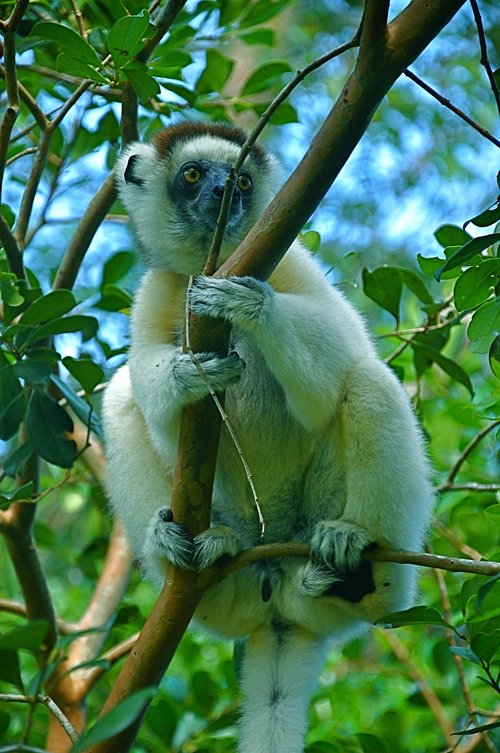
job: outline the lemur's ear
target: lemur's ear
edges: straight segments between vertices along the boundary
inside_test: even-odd
[[[124,176],[126,183],[132,183],[142,187],[144,184],[144,180],[135,176],[134,171],[134,167],[136,164],[139,157],[137,154],[132,154],[128,159],[126,168],[124,172]]]

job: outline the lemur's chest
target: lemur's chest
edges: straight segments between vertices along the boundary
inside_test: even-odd
[[[249,338],[236,332],[232,346],[245,361],[246,367],[241,380],[226,391],[225,410],[236,438],[237,447],[226,426],[222,431],[217,468],[215,505],[221,508],[222,517],[240,530],[250,540],[258,534],[256,509],[250,484],[241,457],[241,453],[249,469],[266,522],[266,540],[291,540],[325,504],[332,512],[337,506],[339,515],[344,504],[344,476],[340,445],[331,426],[320,434],[309,432],[296,420],[288,409],[283,389],[269,370],[260,352]],[[227,516],[235,516],[230,522]]]

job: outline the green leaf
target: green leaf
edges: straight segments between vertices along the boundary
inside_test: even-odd
[[[168,42],[167,44],[157,47],[154,56],[154,60],[151,64],[154,69],[157,66],[165,68],[174,68],[181,69],[192,63],[192,57],[186,50],[173,48]]]
[[[38,341],[60,334],[74,332],[81,332],[84,341],[89,339],[96,334],[98,327],[98,321],[93,317],[82,315],[71,315],[49,322],[41,326],[29,334],[26,340],[26,344],[32,344]]]
[[[356,736],[360,744],[363,753],[389,753],[389,749],[385,744],[383,740],[371,734],[362,733],[358,733]]]
[[[149,14],[147,10],[143,9],[141,13],[136,15],[125,16],[121,18],[113,25],[108,34],[106,42],[109,53],[112,55],[115,66],[118,69],[122,68],[141,48],[142,41],[146,34],[149,24]]]
[[[117,706],[96,722],[79,740],[71,749],[70,753],[80,753],[90,746],[109,739],[118,734],[132,724],[136,719],[142,715],[147,705],[157,692],[156,688],[151,687],[137,691],[117,704]]]
[[[15,375],[19,378],[23,379],[32,384],[46,384],[50,379],[52,371],[52,366],[50,362],[44,359],[40,360],[35,358],[27,358],[16,363],[13,368]]]
[[[198,94],[205,94],[214,92],[220,93],[230,76],[234,66],[234,61],[217,50],[218,49],[211,48],[206,51],[206,64],[205,68],[201,74],[196,85],[196,90]]]
[[[371,272],[365,267],[362,272],[363,288],[365,294],[383,308],[393,315],[398,323],[399,321],[399,308],[402,292],[402,282],[400,272],[392,267],[382,266]]]
[[[403,281],[407,288],[418,297],[421,302],[428,305],[434,303],[434,298],[429,292],[420,276],[412,270],[404,267],[395,266],[392,268],[399,270]]]
[[[0,680],[14,686],[24,692],[24,687],[20,672],[20,664],[18,654],[13,650],[0,651]]]
[[[15,274],[2,272],[0,270],[0,297],[7,306],[17,307],[23,304],[25,300],[24,296],[20,293],[20,288],[17,282],[17,278]]]
[[[14,502],[19,501],[26,501],[30,499],[34,490],[34,486],[33,482],[29,482],[17,488],[13,491],[0,494],[0,506],[5,509]]]
[[[48,624],[46,620],[39,619],[30,621],[26,624],[1,635],[0,636],[0,651],[9,650],[26,649],[34,653],[38,652],[48,632]]]
[[[99,83],[105,84],[109,84],[109,80],[93,67],[87,63],[73,57],[64,52],[58,55],[56,63],[56,67],[57,71]]]
[[[30,34],[30,37],[36,37],[59,44],[63,49],[63,51],[71,57],[89,65],[97,67],[102,67],[101,61],[94,48],[77,33],[68,27],[58,23],[48,22],[42,21],[35,24]]]
[[[387,615],[377,621],[377,624],[382,624],[391,627],[399,627],[407,625],[416,625],[421,624],[436,625],[453,629],[453,626],[446,622],[436,609],[425,606],[416,606],[409,609]]]
[[[468,647],[450,646],[450,651],[455,654],[459,656],[463,659],[477,665],[481,666],[481,663],[477,655]]]
[[[452,734],[460,736],[465,735],[471,735],[490,731],[494,729],[500,728],[500,720],[492,723],[471,728],[457,732]]]
[[[496,222],[500,221],[500,203],[497,202],[494,206],[487,209],[469,220],[473,224],[478,227],[486,227],[496,223]]]
[[[500,259],[496,258],[485,259],[480,265],[468,268],[465,272],[462,273],[455,284],[454,293],[454,303],[458,311],[461,311],[474,308],[481,304],[489,298],[493,291],[500,277]]]
[[[21,316],[20,321],[26,325],[41,324],[52,320],[57,319],[67,313],[78,304],[73,294],[69,290],[59,289],[51,292],[35,300]]]
[[[57,387],[59,391],[67,401],[70,407],[85,426],[89,427],[101,439],[103,435],[99,420],[91,405],[74,392],[58,375],[52,373],[51,380]]]
[[[471,342],[476,345],[473,352],[488,352],[493,338],[499,335],[500,331],[500,296],[494,299],[485,303],[473,314],[467,330],[467,334]]]
[[[114,285],[107,284],[103,289],[101,299],[94,305],[99,309],[107,311],[118,311],[127,312],[130,308],[132,304],[133,298],[130,293]]]
[[[252,26],[256,26],[272,18],[281,12],[281,10],[289,4],[291,0],[274,0],[274,2],[270,2],[269,0],[262,0],[254,4],[246,3],[248,11],[244,16],[240,24],[241,28]]]
[[[92,393],[96,386],[103,380],[104,376],[103,370],[100,366],[89,359],[84,358],[78,359],[69,356],[62,359],[62,363],[81,385],[87,394]]]
[[[461,227],[449,224],[444,224],[437,229],[434,233],[435,238],[442,247],[446,248],[450,246],[462,246],[468,242],[471,238],[471,235],[462,229]]]
[[[24,416],[26,405],[24,390],[15,374],[13,366],[2,351],[0,349],[0,439],[4,440],[8,440],[15,434]]]
[[[490,367],[493,373],[496,377],[500,379],[500,336],[496,336],[493,341],[490,348],[489,353],[489,361]]]
[[[472,383],[469,376],[459,364],[443,355],[438,349],[413,339],[411,345],[415,352],[419,352],[427,358],[430,362],[434,362],[454,380],[464,385],[473,398],[474,394]]]
[[[481,632],[474,635],[471,640],[471,648],[478,657],[489,664],[500,652],[500,630],[495,630],[490,633],[483,633]]]
[[[487,518],[492,522],[500,525],[500,504],[495,504],[486,508],[484,512]]]
[[[263,91],[275,83],[276,79],[284,74],[293,70],[288,62],[284,60],[276,60],[266,62],[254,70],[243,86],[239,96],[243,97]]]
[[[500,233],[487,234],[487,235],[472,239],[460,248],[446,260],[445,264],[440,269],[435,272],[435,278],[439,281],[442,273],[456,267],[460,266],[464,264],[477,254],[489,247],[500,240]]]
[[[269,28],[261,28],[259,29],[251,30],[240,34],[240,38],[246,43],[251,45],[258,44],[272,47],[275,39],[275,34],[273,30]]]
[[[425,257],[419,253],[417,255],[417,261],[420,268],[425,275],[434,279],[435,279],[435,273],[442,268],[444,262],[442,258],[438,257]],[[459,276],[460,272],[459,268],[441,274],[441,279],[451,279]]]
[[[160,87],[157,81],[147,72],[134,69],[129,66],[123,67],[123,72],[131,84],[141,103],[145,103],[148,98],[156,96],[160,93]]]
[[[65,432],[73,432],[73,422],[67,413],[52,396],[36,387],[32,392],[28,405],[26,422],[31,442],[35,451],[47,461],[64,468],[70,468],[76,456],[77,448],[75,442],[66,438]]]
[[[302,242],[306,248],[314,254],[319,250],[321,243],[321,236],[319,232],[310,230],[312,231],[307,231],[302,234],[301,237]]]
[[[8,455],[3,462],[3,470],[7,476],[14,479],[19,471],[20,467],[30,458],[33,453],[33,448],[29,442],[25,442],[10,453]]]

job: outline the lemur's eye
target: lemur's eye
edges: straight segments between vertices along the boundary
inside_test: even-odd
[[[183,171],[183,176],[185,180],[189,183],[196,183],[201,179],[202,175],[201,171],[197,167],[191,166]]]
[[[253,182],[249,174],[243,173],[238,176],[237,184],[238,188],[244,193],[247,193],[251,191],[253,187]]]

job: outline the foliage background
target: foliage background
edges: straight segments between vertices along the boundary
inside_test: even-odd
[[[34,170],[44,144],[34,108],[23,100],[8,149],[2,199],[3,220],[17,232],[31,186],[35,188],[25,242],[25,264],[30,273],[30,290],[15,280],[5,257],[1,263],[2,323],[1,348],[2,508],[31,494],[38,501],[34,537],[58,619],[75,624],[85,610],[102,569],[111,527],[99,473],[83,455],[69,471],[75,452],[54,428],[62,420],[49,395],[66,398],[75,411],[99,413],[99,386],[125,357],[129,303],[140,272],[122,207],[111,205],[82,262],[71,299],[41,298],[37,309],[27,306],[38,294],[49,294],[82,216],[112,167],[122,139],[135,135],[118,102],[121,90],[140,97],[138,132],[142,139],[173,119],[201,117],[229,119],[250,127],[290,74],[351,37],[360,23],[361,2],[195,2],[187,4],[145,68],[132,62],[134,48],[121,45],[119,19],[134,16],[140,38],[148,32],[143,0],[106,2],[31,2],[17,31],[18,78],[44,113],[56,118],[84,78],[94,81],[53,131],[38,185],[33,186]],[[433,274],[470,240],[459,227],[496,202],[496,146],[404,76],[400,78],[378,110],[368,132],[305,232],[305,242],[323,260],[325,271],[366,314],[384,357],[394,366],[412,396],[426,432],[440,494],[429,548],[450,556],[498,558],[498,380],[499,281],[498,236],[463,254],[437,282]],[[453,736],[453,732],[496,722],[500,624],[497,582],[426,569],[422,574],[420,602],[437,611],[415,613],[418,624],[389,631],[378,628],[368,638],[331,653],[312,704],[308,751],[432,752],[500,749],[498,727],[483,735]],[[238,692],[230,647],[192,632],[186,636],[141,729],[134,751],[223,751],[233,749]],[[471,8],[466,5],[411,69],[492,133],[496,124],[495,99],[480,61],[478,38]],[[338,93],[353,62],[352,50],[311,75],[274,117],[262,139],[282,157],[287,173],[294,167]],[[0,691],[34,692],[39,685],[39,632],[30,636],[17,632],[0,640]],[[46,707],[7,703],[0,712],[0,742],[5,746],[23,742],[44,750],[49,716]],[[156,596],[135,570],[101,652],[107,652],[139,630]],[[7,548],[0,549],[2,634],[26,624],[12,604],[24,601]],[[28,439],[42,459],[39,490],[25,486],[30,462],[14,452],[25,443],[25,393],[28,397]],[[108,694],[120,664],[113,661],[89,694],[89,719],[94,721]],[[101,61],[110,51],[113,64],[103,69],[59,30],[65,27],[86,35]],[[480,9],[492,58],[499,41],[493,3],[482,1]],[[494,233],[495,212],[484,225],[467,225],[472,237]],[[50,376],[56,353],[65,359],[58,383]],[[445,628],[436,613],[459,630],[460,638]],[[26,310],[23,327],[15,329],[17,316]],[[48,663],[52,671],[60,657],[52,654]],[[0,527],[10,542],[5,519]]]

